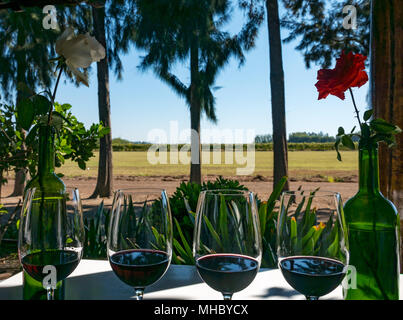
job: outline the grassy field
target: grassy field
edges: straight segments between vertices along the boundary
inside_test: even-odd
[[[315,177],[325,177],[330,180],[356,175],[358,167],[357,153],[353,151],[346,152],[342,152],[343,162],[337,161],[335,151],[295,151],[289,153],[289,172],[291,178],[300,179]],[[189,175],[189,165],[180,163],[176,164],[151,164],[147,158],[147,152],[114,152],[113,156],[114,176],[166,176]],[[202,161],[210,162],[202,165],[203,175],[216,175],[233,176],[237,175],[236,169],[248,167],[251,176],[261,175],[264,176],[271,176],[273,168],[273,154],[269,151],[255,152],[255,159],[250,159],[246,162],[242,163],[242,153],[234,154],[232,164],[225,163],[224,152],[210,153],[210,161],[207,153],[202,155]],[[65,165],[57,170],[68,177],[83,176],[96,177],[97,173],[98,155],[88,162],[86,171],[79,169],[76,163],[66,162]],[[220,161],[221,164],[213,164],[213,157]],[[170,156],[167,154],[167,162],[170,163]],[[165,154],[159,154],[163,159]]]

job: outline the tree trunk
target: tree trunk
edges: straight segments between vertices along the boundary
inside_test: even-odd
[[[270,76],[271,98],[272,112],[273,134],[273,155],[274,159],[273,176],[273,187],[279,182],[281,178],[288,175],[288,153],[286,127],[285,108],[284,76],[282,56],[282,46],[281,42],[278,4],[278,0],[266,0],[266,5],[269,37],[270,57]],[[284,187],[284,191],[289,189],[288,180]]]
[[[372,0],[371,9],[371,65],[370,82],[372,106],[375,112],[375,116],[382,118],[403,128],[403,62],[402,58],[403,46],[403,8],[401,0]],[[397,146],[393,148],[389,148],[385,145],[381,144],[379,150],[380,172],[380,185],[383,194],[395,204],[400,215],[401,232],[403,230],[403,134],[396,135]],[[401,271],[403,271],[403,244],[401,244]]]
[[[0,203],[1,205],[1,201],[2,197],[1,198],[2,193],[3,177],[3,170],[0,170]]]
[[[192,46],[190,55],[191,63],[191,85],[190,102],[191,124],[191,154],[190,177],[190,182],[201,184],[201,154],[200,131],[200,119],[201,113],[200,96],[198,92],[199,84],[199,59],[198,44],[196,43]]]
[[[103,197],[108,197],[112,196],[113,190],[112,154],[112,135],[110,131],[109,133],[100,139],[99,161],[98,174],[96,187],[90,198]],[[109,78],[108,55],[104,59],[97,63],[98,93],[98,98],[99,118],[105,127],[111,128],[110,111]],[[94,28],[94,33],[95,37],[104,47],[107,51],[105,31],[105,8],[103,7],[97,9],[93,7],[92,9]]]

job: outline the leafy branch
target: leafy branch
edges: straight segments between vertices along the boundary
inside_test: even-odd
[[[366,110],[363,115],[363,122],[360,122],[358,110],[356,107],[351,89],[350,89],[355,109],[361,130],[360,132],[355,132],[356,127],[353,128],[350,133],[346,133],[343,127],[339,127],[336,137],[335,147],[337,154],[337,160],[342,161],[341,155],[339,151],[339,146],[342,145],[352,150],[355,150],[355,145],[352,137],[358,137],[360,141],[360,147],[366,147],[375,146],[377,143],[382,142],[386,143],[388,147],[392,147],[396,145],[395,135],[402,132],[401,128],[381,118],[373,118],[373,109]]]

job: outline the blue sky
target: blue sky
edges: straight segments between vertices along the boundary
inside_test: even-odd
[[[141,53],[133,48],[128,55],[122,57],[124,67],[123,80],[118,82],[111,72],[110,77],[112,136],[137,141],[150,140],[148,134],[154,129],[165,130],[169,135],[170,121],[176,121],[180,130],[187,130],[190,126],[189,110],[183,99],[179,98],[169,87],[156,78],[151,70],[144,73],[137,70]],[[216,85],[222,88],[216,92],[216,112],[218,120],[217,124],[213,124],[203,117],[201,124],[202,142],[210,142],[203,139],[203,130],[213,129],[224,130],[254,130],[256,134],[272,133],[271,104],[269,77],[269,51],[267,25],[265,22],[261,27],[255,49],[246,53],[246,63],[238,69],[238,62],[233,60],[222,70],[217,79]],[[343,101],[333,95],[318,101],[315,85],[318,66],[312,65],[311,69],[306,69],[302,54],[294,49],[298,42],[283,44],[283,59],[285,78],[286,120],[288,133],[300,131],[319,132],[335,135],[339,126],[343,126],[347,131],[356,125],[350,96],[346,94],[346,99]],[[81,86],[78,88],[69,83],[62,83],[59,87],[56,100],[62,103],[70,103],[73,107],[72,112],[87,125],[98,121],[96,66],[94,64],[90,77],[90,87]],[[354,88],[354,93],[359,110],[365,110],[368,84],[360,88]],[[183,82],[189,81],[187,65],[176,67]],[[237,15],[228,27],[230,31],[239,29],[243,20]],[[288,31],[282,30],[282,38],[286,37]]]

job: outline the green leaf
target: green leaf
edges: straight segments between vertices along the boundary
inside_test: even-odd
[[[67,111],[73,107],[69,104],[65,103],[66,104],[61,105],[61,110],[66,111]]]
[[[32,124],[34,120],[35,115],[35,111],[33,103],[30,99],[24,99],[18,103],[16,108],[17,114],[17,122],[24,130],[28,131]]]
[[[304,247],[307,243],[309,239],[313,236],[316,230],[315,226],[312,226],[309,230],[302,238],[302,246]]]
[[[302,254],[305,255],[313,255],[314,247],[314,241],[311,236],[305,245],[304,247],[303,245]]]
[[[276,201],[279,197],[283,189],[286,182],[287,182],[288,178],[287,176],[283,176],[278,183],[274,188],[267,202],[268,210],[269,214],[274,208],[275,204]]]
[[[315,232],[312,238],[314,242],[315,245],[318,240],[321,234],[324,229],[324,227],[320,227],[322,226],[320,224],[318,228],[314,227],[315,228]]]
[[[337,154],[337,159],[338,161],[342,161],[341,155],[339,151],[339,146],[341,142],[341,141],[340,137],[337,137],[336,141],[334,147],[335,145],[335,149]]]
[[[328,254],[332,257],[336,258],[339,250],[339,246],[338,241],[339,243],[339,237],[337,224],[335,224],[334,227],[333,232],[334,230],[334,239],[332,243],[328,248]]]
[[[306,197],[304,196],[299,204],[296,209],[294,215],[295,219],[298,219],[298,217],[300,214],[306,199]]]
[[[15,131],[15,134],[19,140],[22,140],[21,132],[19,131]]]
[[[267,203],[262,203],[259,208],[258,212],[260,224],[261,234],[264,235],[265,233],[266,222],[267,210]]]
[[[47,115],[50,110],[51,106],[51,102],[45,97],[41,95],[36,95],[32,97],[32,102],[34,106],[35,110],[35,114],[39,116],[42,115]]]
[[[372,117],[373,113],[373,109],[368,109],[370,110],[366,110],[364,113],[363,117],[364,121],[367,121]]]
[[[174,218],[175,224],[177,228],[179,234],[182,242],[186,251],[186,253],[189,257],[193,257],[193,254],[191,249],[189,245],[184,236],[179,224],[176,218]]]
[[[76,160],[78,161],[77,162],[80,169],[84,170],[86,169],[86,165],[85,161],[80,158]]]
[[[343,145],[352,150],[355,150],[355,146],[353,140],[352,142],[351,136],[347,135],[343,135],[341,138],[341,141]]]
[[[185,258],[186,259],[188,258],[187,255],[185,251],[178,241],[174,238],[173,241],[173,245],[176,249],[181,257],[182,257],[183,261],[183,262],[187,263],[186,262]]]
[[[345,133],[345,131],[343,127],[339,127],[338,130],[338,131],[337,135],[340,136],[344,135]]]
[[[297,225],[296,221],[294,217],[292,217],[290,223],[291,228],[289,229],[291,229],[291,233],[290,236],[292,242],[295,237],[296,240],[297,236]]]
[[[402,131],[399,127],[388,122],[383,119],[379,118],[375,119],[370,122],[370,127],[375,131],[378,133],[382,133],[386,134],[390,133],[395,134],[402,132]]]
[[[60,113],[56,112],[53,112],[52,114],[52,118],[51,123],[56,129],[56,130],[60,131],[62,129],[63,123],[63,117]]]
[[[361,131],[362,137],[367,138],[369,138],[371,135],[370,127],[365,123],[363,123],[361,127],[362,133]]]
[[[228,214],[225,199],[224,195],[220,195],[220,200],[219,217],[219,221],[220,231],[223,238],[224,242],[228,242],[229,240],[228,227],[228,218],[227,216]]]
[[[215,230],[214,229],[214,228],[209,220],[206,216],[203,216],[205,223],[209,231],[212,235],[215,240],[220,247],[222,247],[222,243],[219,236]]]

